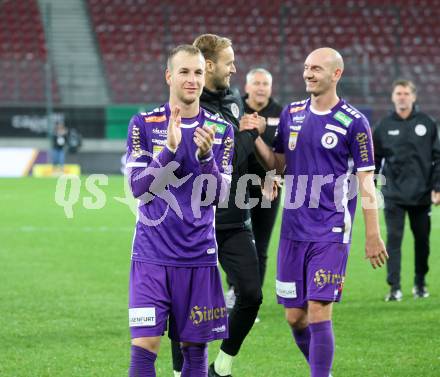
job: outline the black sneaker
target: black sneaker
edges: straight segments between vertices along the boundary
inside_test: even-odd
[[[386,302],[393,301],[401,301],[403,297],[403,295],[400,289],[394,290],[395,289],[391,289],[389,293],[385,296],[385,300]]]
[[[425,298],[429,297],[429,293],[426,287],[427,286],[414,286],[412,291],[414,298]]]
[[[223,377],[221,376],[215,372],[214,365],[214,363],[212,363],[209,368],[208,373],[208,377]],[[222,376],[225,377],[232,377],[232,375],[228,375],[226,376]]]

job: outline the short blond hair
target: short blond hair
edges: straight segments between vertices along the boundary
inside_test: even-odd
[[[184,52],[190,55],[199,55],[203,57],[203,55],[200,50],[196,46],[187,44],[182,44],[184,45],[179,45],[171,50],[168,54],[167,63],[167,69],[171,69],[172,65],[172,61],[175,55],[176,55],[180,52]]]
[[[218,57],[218,53],[224,49],[232,46],[232,42],[229,38],[223,37],[213,34],[203,34],[196,38],[194,42],[193,41],[193,46],[197,47],[202,53],[206,60],[210,60],[216,62]]]

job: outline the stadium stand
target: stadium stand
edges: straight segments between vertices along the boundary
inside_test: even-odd
[[[402,75],[418,83],[420,100],[425,111],[440,117],[434,97],[440,82],[440,30],[437,26],[440,15],[440,0],[421,0],[416,3],[388,0],[302,0],[292,1],[270,0],[207,0],[200,2],[193,0],[176,0],[167,2],[155,0],[85,0],[109,90],[110,104],[148,103],[166,100],[167,91],[162,77],[167,51],[176,44],[192,42],[197,35],[209,32],[228,36],[234,41],[238,72],[232,83],[241,88],[244,83],[246,73],[251,67],[262,66],[270,69],[274,76],[274,94],[283,102],[305,96],[301,73],[304,57],[314,48],[325,45],[335,47],[342,52],[347,63],[342,86],[343,95],[353,103],[373,108],[379,117],[389,108],[389,91],[391,82]],[[36,0],[18,1],[0,1],[0,103],[19,102],[44,102],[44,63],[46,59],[43,27]],[[56,83],[54,79],[53,90],[55,101],[59,99]]]
[[[45,70],[46,54],[44,29],[36,0],[16,1],[12,0],[0,1],[0,102],[7,103],[40,103],[45,101]],[[55,78],[52,84],[52,92],[55,103],[59,101],[59,97]]]

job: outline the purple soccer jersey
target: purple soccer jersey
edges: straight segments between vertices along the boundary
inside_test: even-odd
[[[282,113],[274,146],[274,152],[284,154],[286,161],[285,182],[286,190],[281,233],[281,238],[302,241],[350,243],[351,232],[356,206],[357,185],[353,175],[358,171],[373,171],[375,167],[371,132],[368,121],[363,114],[342,100],[328,112],[319,112],[311,108],[310,100],[304,100],[287,105]]]
[[[194,267],[199,266],[215,266],[217,262],[217,248],[214,227],[214,205],[221,200],[231,179],[230,172],[233,150],[233,130],[231,125],[202,109],[196,117],[190,119],[182,118],[181,126],[182,140],[175,154],[169,151],[166,145],[168,121],[170,116],[170,105],[167,104],[148,113],[139,113],[131,119],[128,132],[126,167],[129,173],[129,180],[134,196],[140,198],[137,221],[132,249],[132,259],[161,265]],[[212,154],[200,161],[197,156],[197,147],[193,140],[195,128],[205,125],[216,127],[216,131]]]

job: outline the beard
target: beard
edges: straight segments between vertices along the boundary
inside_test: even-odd
[[[227,77],[214,77],[213,79],[213,83],[214,87],[218,90],[224,90],[229,88],[230,86],[229,82],[227,79]]]

